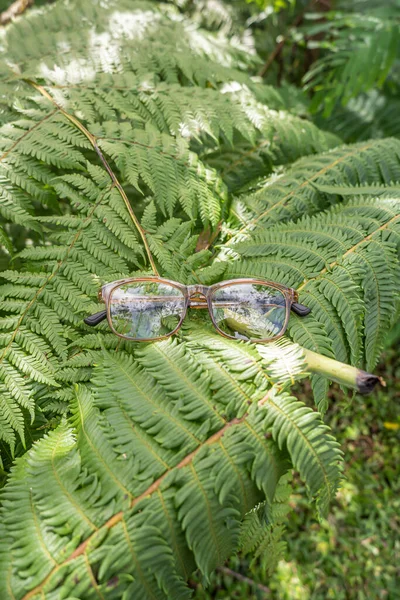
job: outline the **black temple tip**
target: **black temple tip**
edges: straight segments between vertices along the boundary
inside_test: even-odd
[[[97,325],[105,319],[107,318],[107,314],[106,309],[95,314],[89,316],[84,319],[84,323],[90,326],[95,326]]]
[[[301,317],[308,316],[306,315],[310,314],[311,310],[310,308],[306,306],[296,302],[293,302],[291,306],[291,310],[296,314]]]

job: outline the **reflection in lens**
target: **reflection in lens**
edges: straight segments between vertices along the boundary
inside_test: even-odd
[[[274,337],[281,333],[285,323],[287,310],[285,297],[281,291],[267,285],[251,283],[243,283],[230,285],[217,289],[212,296],[212,307],[214,320],[221,331],[230,336],[239,339],[266,340]]]
[[[177,288],[167,284],[155,282],[132,282],[121,285],[113,290],[110,297],[110,311],[113,328],[119,334],[131,339],[152,339],[168,335],[178,326],[184,311],[185,301],[183,293]]]

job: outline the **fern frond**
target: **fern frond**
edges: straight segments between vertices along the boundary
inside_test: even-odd
[[[9,590],[18,596],[43,592],[47,596],[70,592],[73,581],[83,595],[93,586],[93,572],[99,592],[106,593],[114,580],[119,594],[126,592],[163,598],[184,596],[188,593],[184,582],[195,563],[206,576],[237,548],[241,521],[245,514],[263,499],[273,500],[277,484],[288,465],[285,451],[281,452],[264,434],[271,424],[274,437],[280,429],[279,444],[287,448],[313,494],[329,496],[336,483],[340,454],[313,412],[313,432],[309,432],[311,422],[288,396],[266,391],[263,408],[254,404],[239,418],[227,419],[225,402],[206,383],[221,373],[221,364],[209,355],[206,371],[198,361],[191,362],[190,353],[182,351],[186,344],[167,341],[142,349],[136,359],[126,354],[104,355],[92,384],[92,391],[81,385],[74,400],[71,425],[64,422],[42,440],[20,461],[3,493],[3,523],[5,529],[1,544],[4,559],[11,569],[7,584],[2,582],[4,599],[10,597]],[[326,445],[317,465],[328,465],[323,481],[315,470],[304,468],[303,439],[308,439],[308,453],[316,459],[317,448]],[[280,428],[275,413],[281,405],[299,429],[288,432],[284,423]],[[235,358],[232,344],[232,357],[225,367],[233,379],[243,351],[251,355],[256,351],[239,348]],[[26,552],[25,544],[18,546],[20,526],[29,532],[29,543],[36,539],[34,552]],[[242,366],[242,379],[252,378],[258,362],[255,356],[245,371]],[[19,499],[12,511],[8,510],[17,492]],[[27,569],[30,573],[29,584],[20,574]],[[237,388],[237,395],[242,394],[241,405],[247,396]]]
[[[326,426],[322,423],[320,416],[302,403],[284,393],[277,396],[272,392],[258,404],[265,407],[265,428],[272,427],[272,434],[280,448],[286,446],[294,466],[305,481],[311,494],[317,495],[317,508],[322,516],[327,514],[329,503],[335,495],[340,481],[340,472],[337,467],[340,454],[339,445],[332,436],[326,436]]]
[[[19,64],[20,70],[32,76],[40,68],[43,75],[56,82],[78,83],[88,77],[91,73],[99,71],[109,74],[117,70],[134,71],[139,79],[144,79],[155,75],[170,82],[176,82],[180,76],[204,85],[208,81],[213,80],[212,73],[214,69],[214,81],[235,79],[235,75],[240,77],[240,70],[259,62],[258,56],[249,53],[246,47],[225,36],[217,36],[194,27],[192,23],[187,23],[178,11],[146,1],[137,1],[133,4],[125,0],[121,2],[111,2],[100,10],[94,6],[84,6],[78,11],[75,4],[32,11],[15,26],[11,25],[7,32],[7,52],[12,55],[14,64]],[[75,63],[71,64],[65,54],[60,53],[56,35],[63,27],[68,33],[70,46],[76,48]],[[99,33],[79,38],[83,23],[96,22]],[[23,52],[18,45],[21,34],[27,41],[27,50]],[[43,43],[41,36],[41,25],[49,32],[47,43]],[[120,51],[121,41],[124,41],[124,51]],[[109,51],[105,54],[101,52],[106,46]],[[135,52],[135,61],[131,60]]]
[[[395,87],[394,93],[387,85],[381,91],[374,89],[349,100],[345,107],[337,108],[330,117],[324,118],[320,115],[315,116],[314,121],[317,125],[338,135],[346,142],[355,142],[372,138],[383,138],[389,136],[400,137],[400,103],[398,99],[398,92]]]
[[[282,539],[287,519],[287,515],[290,510],[288,503],[292,489],[289,483],[292,474],[283,475],[277,486],[274,501],[270,508],[266,512],[266,506],[262,503],[246,515],[242,523],[240,535],[240,550],[246,555],[251,555],[250,569],[254,569],[258,563],[261,563],[261,567],[266,573],[271,574],[274,570],[278,562],[281,558],[286,548],[286,544]]]
[[[392,318],[398,304],[399,259],[398,250],[400,227],[400,202],[397,198],[381,197],[377,198],[361,198],[336,207],[312,217],[305,217],[294,223],[262,227],[261,222],[251,234],[251,241],[237,243],[233,248],[238,259],[230,262],[226,272],[228,277],[259,276],[272,280],[278,280],[299,290],[302,301],[312,309],[312,320],[300,324],[299,319],[293,318],[289,330],[295,341],[310,349],[330,355],[332,349],[337,359],[357,365],[367,364],[369,369],[375,365],[384,340],[385,333],[392,323]]]
[[[64,188],[63,195],[68,198],[73,197],[75,206],[82,208],[79,216],[59,216],[54,219],[39,217],[35,223],[46,223],[49,228],[47,237],[53,244],[26,248],[20,254],[30,265],[30,270],[21,272],[14,270],[3,272],[2,277],[9,282],[1,288],[0,307],[8,317],[1,321],[1,378],[8,388],[8,392],[4,394],[4,416],[16,425],[16,418],[21,422],[21,414],[19,406],[33,411],[33,382],[55,385],[55,360],[65,359],[68,336],[73,335],[67,328],[80,326],[83,316],[97,307],[92,298],[96,295],[101,276],[106,280],[125,271],[139,253],[135,230],[120,196],[110,185],[102,189],[97,187],[93,179],[85,178],[96,190],[91,199],[72,189],[71,197]],[[71,176],[68,181],[81,185],[84,178]],[[107,203],[106,218],[101,205]],[[57,233],[52,227],[52,220],[58,227]],[[118,238],[113,232],[116,227],[118,232]]]
[[[232,144],[234,131],[251,140],[254,136],[254,127],[248,115],[239,101],[235,101],[231,94],[221,92],[212,88],[186,87],[176,84],[161,83],[154,86],[145,86],[137,88],[121,87],[115,82],[115,87],[111,85],[114,81],[109,79],[104,82],[92,82],[88,85],[54,86],[46,86],[47,90],[54,96],[55,100],[79,113],[85,122],[92,123],[115,121],[117,117],[129,117],[137,129],[143,128],[145,124],[152,124],[158,131],[175,136],[198,139],[203,135],[216,139],[225,138]],[[121,137],[130,129],[125,122],[120,133]],[[108,113],[104,112],[104,106],[108,106]],[[271,95],[272,103],[275,98]]]
[[[400,141],[390,138],[383,140],[373,140],[363,143],[340,147],[319,155],[300,159],[285,173],[279,176],[274,175],[258,185],[257,191],[237,198],[232,204],[232,227],[225,230],[233,237],[228,242],[228,246],[246,238],[249,233],[259,227],[264,228],[278,222],[296,219],[305,214],[313,214],[328,207],[340,199],[341,188],[356,186],[389,185],[400,180]],[[340,186],[336,200],[333,195],[337,186]],[[324,186],[321,192],[318,186]]]
[[[138,346],[113,336],[104,321],[94,335],[82,319],[100,308],[96,294],[102,283],[151,272],[185,283],[209,284],[240,275],[262,276],[296,287],[313,314],[308,319],[291,318],[288,335],[303,347],[348,362],[373,366],[398,307],[400,224],[395,182],[400,181],[399,140],[382,140],[333,149],[338,139],[309,122],[282,110],[282,96],[249,76],[259,59],[247,41],[211,24],[208,32],[169,3],[124,0],[80,5],[74,0],[33,10],[4,30],[0,77],[1,146],[0,150],[1,218],[12,259],[6,254],[0,294],[0,443],[8,446],[5,467],[32,445],[23,458],[17,459],[3,496],[0,593],[2,600],[81,598],[188,598],[187,578],[197,566],[206,577],[238,547],[242,521],[249,511],[263,503],[264,514],[277,525],[260,538],[259,551],[277,541],[286,504],[279,501],[281,476],[296,467],[323,515],[340,479],[341,453],[319,414],[300,404],[284,390],[306,374],[303,352],[297,345],[283,340],[267,348],[222,338],[201,315],[189,317],[175,339]],[[320,374],[312,376],[317,405],[325,409],[326,384]],[[231,190],[249,190],[232,202]],[[280,167],[297,160],[286,172]]]
[[[300,347],[290,343],[287,339],[283,338],[271,343],[267,345],[258,344],[257,348],[259,353],[262,357],[264,362],[264,366],[273,381],[282,385],[288,383],[293,385],[295,381],[302,378],[306,370],[306,366],[303,353]]]
[[[205,161],[220,172],[230,191],[236,192],[248,183],[268,174],[273,170],[273,165],[283,165],[293,162],[301,156],[323,152],[337,145],[339,140],[333,136],[323,134],[311,123],[285,112],[267,109],[262,105],[255,103],[252,97],[243,92],[235,94],[242,105],[247,106],[248,115],[254,120],[260,132],[255,141],[240,140],[233,146],[225,144],[213,152],[208,152],[204,157]]]
[[[215,226],[219,220],[224,199],[224,187],[216,172],[204,167],[196,155],[188,150],[183,138],[177,142],[165,134],[159,134],[149,126],[146,131],[124,131],[124,138],[113,126],[112,136],[106,134],[106,124],[98,137],[100,147],[115,160],[117,166],[126,180],[140,192],[139,176],[150,190],[163,214],[171,216],[178,200],[187,215],[195,220],[198,214],[204,223],[210,222]]]

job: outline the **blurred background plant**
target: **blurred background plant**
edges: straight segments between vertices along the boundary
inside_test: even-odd
[[[182,10],[198,14],[201,25],[215,30],[228,28],[252,45],[264,61],[255,75],[261,77],[267,83],[279,87],[287,108],[300,115],[314,120],[318,126],[336,133],[347,143],[365,139],[400,135],[400,0],[392,0],[270,0],[173,0]]]
[[[246,26],[253,30],[257,51],[266,60],[259,73],[269,83],[281,86],[293,100],[293,109],[296,105],[299,112],[310,111],[319,126],[333,131],[342,137],[344,141],[354,141],[373,137],[398,136],[400,132],[399,88],[400,84],[399,60],[400,52],[400,2],[396,0],[354,0],[350,2],[343,0],[248,0],[249,14]],[[292,85],[298,86],[303,92],[293,90]]]

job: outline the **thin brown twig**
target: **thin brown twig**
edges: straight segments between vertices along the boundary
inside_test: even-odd
[[[33,4],[34,0],[15,0],[7,9],[0,14],[0,25],[5,25],[11,21],[17,16],[23,13],[27,8]]]
[[[260,77],[264,77],[267,72],[272,64],[280,54],[289,36],[290,29],[297,27],[303,19],[305,14],[311,7],[311,6],[316,0],[312,0],[297,17],[289,27],[288,32],[281,38],[280,42],[276,45],[274,49],[268,57],[262,68],[260,70],[258,74]]]
[[[271,589],[266,586],[262,584],[258,583],[252,579],[237,572],[227,567],[223,566],[218,568],[220,572],[252,586],[267,594],[271,594]]]
[[[98,145],[97,140],[98,138],[94,135],[74,116],[61,107],[50,94],[46,91],[44,87],[29,79],[23,80],[34,88],[46,98],[53,103],[62,114],[82,132],[92,145],[99,158],[124,202],[132,220],[141,238],[152,269],[154,274],[158,276],[159,274],[146,237],[146,234],[134,212],[131,206],[127,196],[124,190]]]

